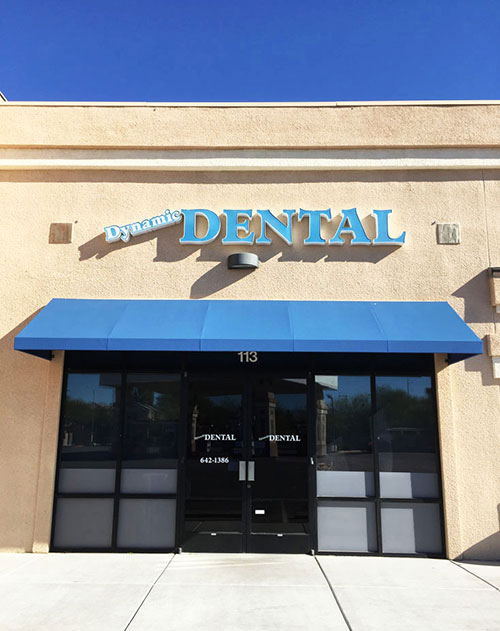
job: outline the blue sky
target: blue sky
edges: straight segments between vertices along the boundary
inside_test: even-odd
[[[251,0],[2,0],[0,15],[0,89],[9,100],[151,101],[324,101],[444,99],[500,99],[500,0]]]

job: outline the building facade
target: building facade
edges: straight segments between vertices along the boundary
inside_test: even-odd
[[[128,551],[158,550],[401,554],[497,560],[500,556],[500,332],[500,102],[418,103],[238,104],[0,104],[3,299],[0,304],[1,551],[99,550]]]

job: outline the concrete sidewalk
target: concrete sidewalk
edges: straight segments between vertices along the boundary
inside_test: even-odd
[[[443,560],[286,555],[186,554],[179,555],[159,554],[72,554],[26,555],[0,554],[0,631],[7,631],[102,631],[193,631],[198,628],[204,631],[258,631],[265,630],[372,631],[435,631],[500,631],[500,564],[458,563]]]

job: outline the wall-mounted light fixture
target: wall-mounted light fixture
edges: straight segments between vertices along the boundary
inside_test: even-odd
[[[259,267],[259,259],[257,255],[252,253],[236,253],[228,256],[227,262],[228,266],[228,269],[255,269]]]

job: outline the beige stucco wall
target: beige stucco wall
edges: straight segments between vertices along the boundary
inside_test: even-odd
[[[12,105],[2,105],[0,120],[0,146],[121,147],[155,148],[168,147],[397,147],[448,147],[499,146],[500,106],[440,105],[351,105],[294,107],[289,105],[238,107],[225,105],[206,107],[192,107],[152,105],[148,107],[143,105],[88,107],[84,105]]]
[[[52,298],[190,298],[368,300],[447,300],[481,337],[500,332],[490,298],[487,268],[500,264],[500,170],[471,169],[292,171],[235,171],[185,172],[61,168],[57,170],[0,170],[3,239],[0,260],[3,278],[0,306],[0,550],[47,551],[49,537],[63,357],[60,352],[51,363],[12,350],[14,336],[30,318]],[[422,106],[327,108],[66,107],[0,106],[0,147],[54,147],[302,147],[500,147],[500,106]],[[442,358],[436,358],[448,555],[487,559],[500,558],[499,514],[500,498],[500,434],[499,381],[493,378],[491,358],[486,354],[448,367]],[[407,242],[402,248],[353,246],[304,247],[307,227],[295,222],[293,247],[274,237],[272,246],[253,246],[262,263],[258,271],[226,270],[227,255],[250,248],[221,245],[220,239],[201,247],[179,244],[181,225],[132,239],[129,244],[106,244],[102,226],[131,222],[161,213],[166,208],[209,208],[220,214],[224,208],[316,209],[331,208],[334,216],[355,205],[370,237],[375,235],[371,210],[392,208],[391,234],[407,230]],[[435,222],[461,223],[462,243],[454,246],[436,245]],[[49,226],[53,222],[73,222],[73,243],[66,245],[48,245]],[[258,218],[251,225],[258,231]],[[325,237],[334,233],[325,227]]]

